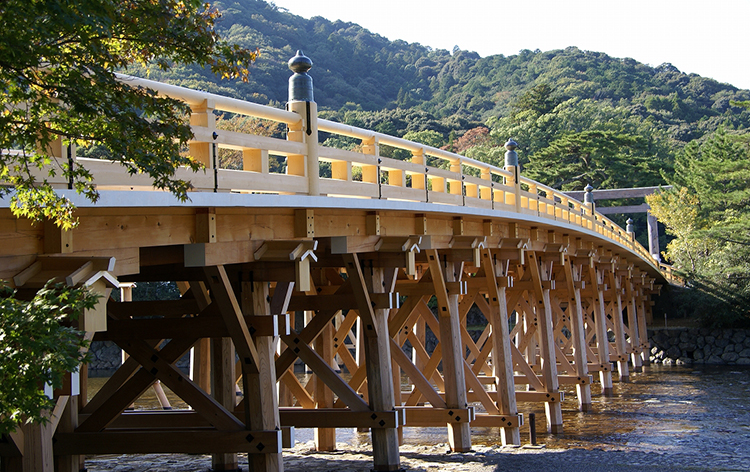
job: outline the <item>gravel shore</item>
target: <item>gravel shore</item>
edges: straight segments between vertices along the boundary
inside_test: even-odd
[[[743,455],[716,454],[712,457],[673,451],[645,452],[630,448],[607,449],[555,449],[523,447],[477,446],[469,453],[455,454],[447,453],[447,444],[429,446],[405,445],[401,447],[402,468],[407,471],[431,472],[446,471],[482,472],[520,471],[529,472],[617,472],[746,471],[750,470],[750,464]],[[312,443],[303,443],[284,451],[284,463],[286,472],[369,472],[372,467],[371,449],[339,443],[337,452],[321,453],[313,451]],[[205,472],[211,468],[210,455],[167,455],[151,454],[122,456],[116,455],[98,456],[87,459],[86,464],[88,472],[178,472]],[[247,470],[246,457],[240,459],[242,470]]]

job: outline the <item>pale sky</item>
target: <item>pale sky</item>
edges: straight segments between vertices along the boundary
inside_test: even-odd
[[[750,90],[750,0],[581,0],[516,0],[512,2],[501,0],[375,0],[366,2],[361,0],[272,0],[276,5],[302,17],[321,16],[333,21],[338,19],[359,24],[372,32],[393,40],[399,39],[449,51],[457,45],[463,50],[477,51],[482,57],[495,54],[514,55],[523,49],[548,51],[573,46],[586,50],[601,52],[617,58],[629,57],[654,67],[668,61],[684,73],[694,73]]]

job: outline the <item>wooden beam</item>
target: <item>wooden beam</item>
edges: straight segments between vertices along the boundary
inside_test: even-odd
[[[291,335],[280,335],[283,342],[306,364],[312,368],[314,373],[326,383],[339,397],[349,408],[355,411],[370,411],[369,407],[351,387],[343,380],[336,373],[322,358],[297,336]]]
[[[240,359],[243,364],[243,371],[257,373],[259,360],[256,348],[233,290],[223,266],[213,266],[204,268],[212,298],[219,306],[221,315],[229,331]]]
[[[400,425],[398,412],[394,410],[386,411],[353,411],[349,409],[333,408],[308,410],[300,408],[281,408],[279,411],[282,425],[303,428],[395,428]]]
[[[163,431],[148,432],[138,431],[122,431],[87,433],[64,433],[56,435],[54,449],[56,454],[134,454],[157,453],[234,453],[267,454],[271,452],[281,453],[281,431],[215,431],[198,430],[194,431],[171,431],[167,434]]]

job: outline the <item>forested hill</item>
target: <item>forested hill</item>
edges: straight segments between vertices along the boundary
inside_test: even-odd
[[[282,103],[286,100],[288,72],[286,62],[299,48],[312,59],[316,101],[322,107],[336,111],[349,102],[371,111],[398,107],[425,110],[437,118],[458,117],[481,123],[490,117],[508,115],[512,110],[511,105],[526,91],[536,84],[548,83],[559,100],[577,97],[629,107],[632,114],[651,120],[666,128],[673,139],[688,141],[726,122],[739,128],[750,125],[748,113],[730,105],[730,100],[750,100],[748,91],[693,74],[683,74],[668,63],[654,68],[631,59],[612,58],[603,53],[583,51],[574,47],[546,52],[525,50],[514,56],[497,55],[483,58],[473,52],[459,50],[449,51],[402,41],[390,41],[355,24],[316,17],[308,20],[261,0],[221,1],[214,3],[223,13],[219,31],[224,37],[245,47],[260,48],[262,55],[253,68],[250,83],[221,83],[209,73],[194,67],[178,67],[165,74],[151,70],[151,78],[264,103]],[[146,71],[134,70],[139,76]],[[461,129],[456,122],[451,128]]]

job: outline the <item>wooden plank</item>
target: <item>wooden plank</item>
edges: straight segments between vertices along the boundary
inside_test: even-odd
[[[94,341],[119,341],[137,339],[179,339],[203,337],[217,338],[230,337],[231,333],[228,327],[219,319],[215,317],[195,317],[191,318],[166,319],[113,320],[108,321],[108,331],[95,333]],[[279,333],[279,326],[286,328],[286,317],[281,318],[276,315],[268,315],[264,316],[247,316],[243,318],[252,336],[273,336]]]
[[[447,408],[413,407],[403,407],[406,419],[405,427],[443,427],[449,424],[467,424],[473,420],[474,416],[474,408]]]
[[[477,413],[475,417],[471,422],[471,427],[495,427],[512,429],[519,428],[523,423],[523,415],[519,414],[513,415],[492,415],[480,413]]]
[[[526,391],[516,391],[516,400],[519,402],[541,402],[555,404],[560,404],[562,400],[563,392],[548,392]]]
[[[138,431],[122,431],[87,433],[60,433],[56,435],[54,449],[56,454],[135,454],[158,453],[187,453],[191,454],[212,453],[235,453],[266,454],[270,452],[281,453],[281,431],[204,431],[171,431],[167,434],[163,431],[148,432]]]
[[[396,410],[384,411],[353,411],[348,409],[334,408],[307,410],[300,408],[281,408],[279,412],[283,426],[292,426],[302,428],[393,428],[399,427],[399,414]]]

